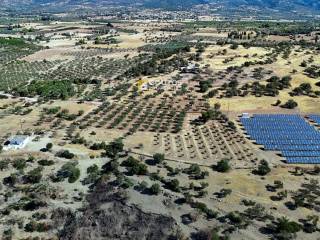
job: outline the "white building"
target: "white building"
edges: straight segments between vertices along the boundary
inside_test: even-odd
[[[24,148],[28,142],[29,142],[30,138],[29,136],[19,135],[15,136],[14,136],[7,140],[4,144],[4,150],[15,150]]]

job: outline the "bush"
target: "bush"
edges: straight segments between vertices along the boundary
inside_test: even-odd
[[[153,155],[153,158],[156,164],[159,164],[163,162],[165,158],[164,154],[157,153]]]
[[[179,180],[175,179],[172,180],[167,182],[166,185],[167,188],[175,192],[179,192],[180,191],[180,187],[179,184],[180,186]]]
[[[14,160],[12,165],[14,165],[12,166],[18,170],[23,170],[26,166],[26,160],[22,159],[16,159],[17,160]]]
[[[121,139],[118,139],[114,141],[107,145],[105,149],[106,151],[106,156],[113,158],[117,156],[119,153],[123,151],[124,144],[123,144]]]
[[[158,195],[160,192],[160,185],[156,183],[154,185],[153,183],[149,190],[151,194],[156,195]]]
[[[215,167],[214,167],[216,171],[221,172],[228,172],[231,168],[229,164],[229,160],[225,159],[224,159],[220,161],[219,161]]]
[[[42,173],[43,167],[38,167],[34,169],[29,172],[28,173],[25,177],[25,181],[28,183],[33,183],[31,184],[39,183],[42,178]]]
[[[44,160],[39,160],[38,163],[39,165],[44,166],[50,166],[54,164],[54,161],[52,160],[48,160],[42,159]]]
[[[47,145],[46,143],[46,148],[48,151],[52,149],[53,145],[52,143],[48,143]]]
[[[87,168],[87,172],[88,176],[81,182],[85,185],[87,184],[91,184],[98,180],[100,175],[99,176],[99,172],[100,174],[98,166],[95,164],[93,164],[93,165]]]
[[[76,164],[74,163],[65,163],[57,173],[57,178],[58,181],[64,179],[64,178],[68,178],[68,182],[70,183],[74,183],[75,182],[79,179],[80,175],[80,169],[78,168],[76,168]]]
[[[277,220],[271,228],[273,229],[278,239],[290,239],[294,238],[295,234],[301,230],[301,225],[293,221],[289,221],[287,218],[283,217],[282,218],[278,218]],[[282,237],[287,236],[284,238]]]
[[[293,109],[298,106],[298,103],[291,99],[289,100],[284,104],[280,106],[282,107],[282,108]]]
[[[128,171],[128,174],[133,175],[146,175],[148,171],[147,166],[145,164],[141,163],[137,160],[130,156],[127,160],[123,161],[121,165],[126,167]]]
[[[64,150],[59,152],[55,155],[58,157],[63,158],[70,159],[74,158],[75,155],[67,150]]]
[[[110,174],[108,173],[112,173],[117,174],[118,172],[119,163],[115,160],[112,160],[108,162],[102,166],[103,173]]]
[[[265,160],[261,160],[259,165],[257,169],[253,171],[253,173],[259,175],[264,176],[268,174],[271,170],[267,161]]]
[[[87,174],[98,173],[99,171],[99,167],[95,164],[93,164],[93,165],[87,168]]]
[[[25,225],[25,231],[28,232],[35,232],[33,231],[41,232],[45,232],[49,230],[50,230],[51,226],[46,223],[42,223],[44,222],[36,223],[38,222],[31,220],[33,221],[31,221]]]
[[[7,159],[3,160],[1,160],[0,163],[0,170],[2,171],[8,168],[9,164],[10,161]]]
[[[79,179],[80,175],[80,169],[78,168],[75,168],[71,169],[71,172],[69,177],[68,180],[69,183],[73,183],[77,181]]]

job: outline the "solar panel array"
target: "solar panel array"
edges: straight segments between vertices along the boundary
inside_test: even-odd
[[[315,121],[316,125],[320,126],[320,115],[310,115],[308,116],[310,120],[311,119],[314,123]]]
[[[250,138],[254,140],[259,144],[264,146],[266,150],[280,151],[286,159],[287,163],[316,164],[320,164],[320,132],[315,127],[310,125],[304,118],[298,115],[282,114],[257,114],[249,118],[241,118],[241,122]]]

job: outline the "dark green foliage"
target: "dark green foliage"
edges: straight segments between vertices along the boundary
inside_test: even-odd
[[[271,170],[267,161],[265,160],[261,160],[257,169],[254,170],[253,173],[259,175],[264,176],[270,172]]]
[[[284,108],[292,109],[296,108],[298,105],[299,104],[292,99],[290,99],[284,104],[280,106]]]
[[[210,174],[206,171],[201,171],[200,166],[196,164],[192,164],[189,168],[184,169],[183,172],[189,175],[189,178],[196,179],[196,180],[203,179]]]
[[[16,38],[2,38],[1,36],[0,41],[0,46],[10,46],[21,47],[25,47],[27,46],[26,42],[22,39]]]
[[[218,216],[218,212],[216,212],[208,208],[205,203],[199,202],[191,202],[191,207],[194,208],[198,209],[199,210],[205,214],[206,214],[206,215],[208,219],[215,218]]]
[[[218,162],[216,166],[214,166],[214,169],[219,172],[228,172],[231,168],[229,164],[229,160],[227,159],[222,159],[222,160]]]
[[[311,66],[306,68],[304,71],[306,74],[308,76],[312,78],[319,78],[320,76],[320,68],[317,66],[313,65]]]
[[[137,160],[131,156],[129,158],[122,162],[121,166],[125,166],[127,168],[128,174],[133,175],[146,175],[148,172],[147,165],[141,163]]]
[[[174,179],[172,180],[168,180],[165,184],[167,188],[175,192],[180,192],[180,183],[178,179]]]
[[[86,178],[81,182],[84,184],[91,184],[98,180],[100,176],[100,174],[99,167],[95,164],[87,168],[87,174],[88,174]]]
[[[18,170],[22,171],[26,166],[26,160],[22,159],[18,159],[14,160],[12,164],[14,168],[16,168]]]
[[[309,95],[312,91],[312,87],[310,83],[303,83],[298,87],[294,88],[290,94],[292,96]]]
[[[152,184],[152,185],[149,189],[150,194],[157,195],[160,193],[161,189],[160,190],[160,185],[156,183],[154,184]]]
[[[48,151],[52,149],[53,145],[52,143],[48,143],[47,145],[46,143],[46,148]]]
[[[43,159],[44,160],[39,160],[38,163],[39,165],[44,166],[50,166],[54,164],[54,161],[53,160],[49,160]]]
[[[51,226],[46,223],[42,222],[38,222],[31,220],[33,221],[31,221],[25,225],[25,231],[28,232],[46,232],[50,230]]]
[[[202,93],[204,93],[208,91],[208,89],[212,87],[212,80],[203,80],[199,82],[199,91]]]
[[[230,189],[226,189],[224,188],[220,190],[221,191],[214,194],[217,195],[218,198],[225,198],[226,196],[231,194],[232,192],[232,190]]]
[[[72,153],[68,151],[70,150],[64,150],[59,152],[55,155],[58,157],[62,158],[71,159],[75,157],[76,156]]]
[[[107,146],[105,142],[100,142],[102,143],[95,143],[92,145],[90,147],[91,150],[101,150],[106,149],[106,145]]]
[[[20,96],[27,97],[33,97],[38,95],[46,99],[67,99],[71,97],[75,94],[75,89],[71,81],[66,80],[62,80],[58,81],[34,81],[27,85],[20,86],[12,90]]]
[[[76,167],[76,163],[74,163],[70,162],[63,165],[59,171],[58,171],[56,176],[58,181],[60,180],[60,181],[64,179],[64,178],[68,178],[68,182],[70,183],[74,183],[75,182],[79,179],[80,175],[80,169]]]
[[[7,159],[3,160],[1,160],[0,163],[0,170],[2,171],[8,168],[10,161]]]
[[[243,199],[241,202],[246,206],[253,206],[257,203],[255,201],[251,200]]]
[[[18,182],[18,175],[14,173],[11,174],[7,177],[3,178],[3,183],[4,185],[13,186]]]
[[[215,120],[220,118],[221,114],[222,113],[218,110],[214,109],[210,109],[206,111],[201,113],[201,120],[204,122],[206,122],[210,120]]]
[[[42,173],[43,167],[38,167],[28,172],[26,176],[24,178],[26,183],[30,183],[32,184],[39,183],[42,178]]]
[[[187,61],[183,58],[177,55],[181,53],[190,51],[190,46],[184,43],[174,41],[164,44],[160,44],[156,46],[152,45],[143,46],[142,50],[150,50],[155,52],[151,57],[147,57],[141,53],[140,58],[144,60],[140,62],[125,72],[124,76],[137,77],[142,75],[147,76],[152,75],[158,73],[164,73],[168,72],[168,69],[171,68],[179,69],[179,68],[187,65]],[[172,56],[172,58],[168,59],[168,58]],[[178,54],[175,56],[172,55]]]
[[[157,153],[153,155],[153,160],[154,160],[156,164],[159,164],[163,162],[165,158],[164,154]]]
[[[10,205],[9,206],[10,209],[13,209],[17,211],[20,210],[29,211],[33,211],[39,209],[39,208],[47,206],[47,203],[44,201],[38,199],[27,197],[22,197],[19,201]]]
[[[93,165],[87,168],[87,174],[95,173],[99,172],[99,167],[95,164],[93,164]]]
[[[109,174],[110,173],[118,174],[116,173],[120,172],[118,170],[119,164],[116,160],[112,160],[108,162],[102,166],[102,169],[103,173]]]
[[[291,221],[284,217],[280,217],[282,218],[278,218],[272,225],[269,225],[269,227],[273,232],[274,236],[278,239],[283,239],[283,240],[287,239],[291,239],[295,238],[297,231],[298,233],[301,229],[301,225],[293,221]]]
[[[59,107],[45,108],[44,107],[44,112],[47,114],[51,115],[56,114],[60,111],[61,107],[57,106]]]
[[[109,144],[105,147],[106,153],[107,156],[112,158],[116,157],[119,153],[123,151],[124,144],[123,144],[121,139],[118,139],[114,141]]]

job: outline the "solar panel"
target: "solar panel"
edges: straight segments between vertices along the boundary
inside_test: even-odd
[[[308,123],[304,118],[299,115],[287,114],[255,114],[253,117],[240,119],[249,138],[256,141],[256,143],[264,146],[265,150],[280,151],[282,155],[286,158],[287,163],[319,164],[320,164],[320,132],[313,126]],[[320,124],[320,115],[312,115],[308,117],[319,124]]]

